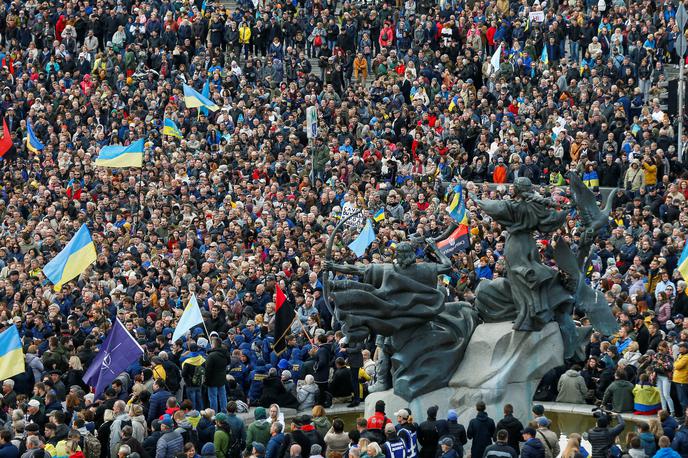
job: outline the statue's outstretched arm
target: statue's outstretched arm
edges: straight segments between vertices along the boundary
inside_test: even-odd
[[[437,270],[439,274],[445,274],[451,272],[452,268],[452,263],[450,259],[443,253],[439,249],[436,245],[434,239],[427,239],[427,245],[432,251],[437,261]]]
[[[365,267],[349,264],[338,264],[331,261],[324,261],[324,268],[329,271],[338,272],[345,274],[354,275],[362,275],[365,271]]]

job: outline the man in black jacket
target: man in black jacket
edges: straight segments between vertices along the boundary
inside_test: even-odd
[[[492,444],[492,440],[496,428],[493,420],[485,413],[486,406],[483,401],[478,401],[476,405],[477,414],[475,418],[470,421],[467,432],[467,438],[472,439],[471,456],[476,457],[482,457],[485,449]]]
[[[335,360],[335,369],[331,383],[329,385],[329,390],[333,397],[334,398],[347,398],[352,396],[353,390],[351,373],[349,368],[347,367],[343,358],[340,357]]]
[[[210,408],[217,412],[226,412],[227,408],[227,401],[225,383],[227,365],[229,364],[229,358],[227,352],[222,346],[220,338],[212,338],[212,348],[208,353],[206,364],[205,383],[208,389],[208,395]]]
[[[587,431],[587,438],[591,445],[592,449],[592,458],[607,458],[609,449],[614,445],[616,437],[624,430],[625,426],[624,421],[621,415],[617,414],[618,425],[612,428],[609,428],[610,416],[607,414],[602,414],[597,420],[597,426]]]
[[[608,152],[605,156],[605,159],[598,167],[599,182],[601,187],[618,187],[621,179],[621,165],[614,161],[612,154]]]
[[[314,374],[315,382],[319,389],[319,395],[318,404],[324,405],[328,388],[329,374],[332,353],[330,345],[327,342],[327,337],[323,334],[318,336],[318,347],[314,356],[315,362],[314,368],[315,372]],[[303,453],[309,453],[311,447],[305,448],[302,447]]]
[[[420,454],[420,458],[436,458],[439,436],[437,425],[437,419],[438,406],[432,406],[427,409],[427,420],[420,424],[417,433],[418,437],[418,441],[421,447]]]
[[[504,429],[507,433],[507,444],[513,448],[518,456],[520,448],[519,444],[523,427],[522,422],[513,416],[513,406],[510,404],[506,404],[503,409],[504,417],[497,423],[496,428],[499,431]]]
[[[467,443],[467,435],[464,426],[458,422],[458,416],[455,410],[451,409],[448,412],[446,420],[439,420],[437,423],[437,431],[441,438],[449,436],[451,438],[453,443],[453,448],[457,453],[460,458],[464,456],[463,446]]]
[[[509,434],[506,430],[502,429],[497,431],[496,442],[485,449],[483,458],[504,458],[509,455],[513,458],[518,458],[518,453],[514,448],[508,444]]]

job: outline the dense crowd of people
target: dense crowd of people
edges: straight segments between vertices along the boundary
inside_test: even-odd
[[[392,261],[397,242],[441,235],[453,221],[447,212],[447,190],[457,183],[481,198],[508,199],[514,179],[527,176],[541,194],[566,205],[568,173],[578,174],[601,200],[611,191],[613,208],[608,227],[597,234],[589,272],[589,283],[605,295],[621,327],[616,336],[593,334],[582,355],[546,375],[535,397],[540,400],[597,404],[614,411],[643,413],[660,419],[627,440],[630,457],[688,453],[688,426],[678,426],[688,405],[688,295],[677,266],[688,228],[688,180],[677,142],[679,120],[660,105],[669,69],[678,63],[676,4],[668,1],[404,1],[339,2],[335,0],[241,1],[232,6],[201,0],[9,1],[0,2],[0,113],[15,145],[0,161],[0,319],[3,329],[15,324],[23,340],[27,372],[2,382],[0,457],[173,458],[295,457],[461,458],[468,437],[472,456],[557,457],[542,412],[525,429],[505,407],[505,424],[490,423],[483,405],[464,433],[454,413],[439,421],[436,408],[416,430],[410,412],[398,411],[392,428],[379,405],[378,414],[347,433],[340,418],[329,423],[323,409],[339,401],[355,407],[376,385],[381,342],[372,336],[364,347],[351,346],[323,296],[322,261],[378,263]],[[503,276],[505,233],[468,199],[470,248],[452,255],[453,272],[437,280],[449,300],[472,302],[478,281]],[[116,316],[146,352],[97,399],[82,379]],[[85,222],[99,253],[96,263],[57,292],[40,272]],[[97,168],[93,162],[102,146],[131,143],[146,138],[143,168]],[[284,353],[273,352],[276,285],[297,313]],[[552,239],[561,236],[576,250],[581,236],[580,217],[574,211],[556,234],[537,235],[543,263],[552,265]],[[192,293],[196,296],[206,321],[178,342],[170,337]],[[379,212],[374,224],[376,239],[359,260],[347,247],[367,219]],[[185,107],[183,84],[205,93],[219,108],[216,112]],[[602,415],[592,457],[610,457],[610,447],[595,446],[619,434]],[[305,110],[317,105],[319,132],[310,142],[305,133]],[[285,424],[280,407],[314,412]],[[165,117],[178,125],[182,139],[160,133]],[[246,427],[236,414],[255,406],[255,422]],[[44,148],[26,147],[28,121]],[[341,217],[359,212],[343,232],[331,235]],[[565,458],[585,452],[572,441]]]

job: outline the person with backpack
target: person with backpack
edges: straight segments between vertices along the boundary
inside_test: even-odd
[[[237,410],[237,403],[234,401],[230,401],[227,406],[227,412],[226,421],[230,428],[231,434],[231,438],[228,458],[240,458],[246,442],[247,435],[245,426],[243,420],[236,416]]]
[[[537,419],[538,427],[536,433],[536,438],[541,440],[543,444],[546,458],[557,458],[560,452],[559,439],[557,434],[549,429],[551,422],[548,418],[542,416]]]
[[[463,447],[467,442],[466,430],[462,424],[458,423],[458,415],[456,411],[451,408],[448,412],[446,420],[441,420],[437,422],[437,428],[440,438],[445,437],[450,437],[453,442],[453,448],[456,452],[459,458],[463,457],[464,455]]]
[[[409,420],[410,412],[406,409],[402,409],[395,413],[398,423],[395,428],[398,435],[404,443],[406,448],[406,458],[416,458],[418,455],[418,443],[417,434],[418,426]]]
[[[202,386],[206,376],[206,358],[198,351],[198,347],[196,343],[189,344],[189,353],[183,356],[182,364],[182,377],[185,384],[186,396],[191,402],[194,410],[203,410],[204,406],[203,403]]]

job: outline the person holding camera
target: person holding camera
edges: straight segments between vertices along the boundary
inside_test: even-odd
[[[587,439],[590,443],[592,448],[592,458],[607,458],[610,456],[616,456],[611,449],[615,446],[615,438],[624,430],[625,426],[624,421],[620,413],[616,415],[618,425],[612,428],[609,426],[611,419],[611,414],[601,409],[593,414],[597,419],[595,427],[587,431]]]

